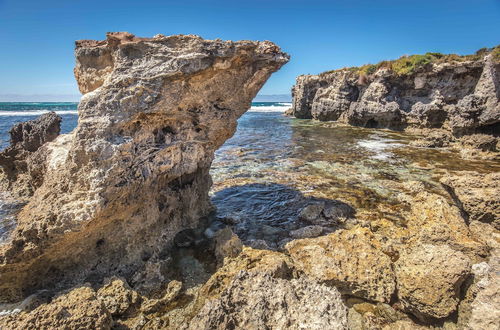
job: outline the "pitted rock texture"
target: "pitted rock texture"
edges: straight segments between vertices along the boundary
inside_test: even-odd
[[[408,127],[433,128],[444,128],[459,136],[474,133],[498,134],[500,125],[500,63],[497,56],[490,54],[480,59],[430,63],[407,73],[397,73],[382,65],[368,75],[358,72],[353,68],[337,70],[316,75],[302,75],[297,77],[296,83],[292,89],[293,103],[290,113],[298,118],[325,120],[336,120],[353,125],[373,128],[382,127],[396,129],[402,129]]]
[[[61,117],[54,112],[50,112],[42,115],[36,119],[14,125],[10,131],[10,146],[0,153],[0,186],[12,191],[13,195],[21,198],[30,196],[40,185],[44,168],[40,168],[40,158],[44,158],[44,152],[35,153],[46,143],[52,141],[59,135],[60,129]]]
[[[83,96],[78,107],[79,117],[78,125],[71,134],[60,136],[48,145],[41,165],[46,167],[43,182],[20,213],[9,243],[0,246],[0,301],[17,300],[41,287],[66,286],[86,280],[90,281],[115,274],[126,277],[131,276],[143,263],[166,253],[176,233],[185,228],[194,228],[211,209],[208,194],[211,182],[208,172],[216,149],[235,133],[238,118],[250,107],[252,100],[271,74],[287,62],[289,57],[271,42],[205,40],[194,35],[158,36],[151,38],[138,38],[128,33],[109,33],[105,41],[77,41],[75,51],[76,61],[75,76]]]
[[[398,297],[402,302],[405,309],[425,322],[429,322],[446,317],[456,310],[460,297],[460,289],[461,285],[470,273],[470,260],[465,254],[452,250],[448,245],[429,245],[425,244],[406,249],[395,264],[395,269],[397,280]]]
[[[453,175],[449,175],[442,178],[441,182],[447,189],[451,195],[466,214],[469,222],[478,221],[492,224],[498,230],[500,230],[500,173],[490,173],[485,175],[480,173],[469,171],[465,171]]]
[[[274,278],[269,274],[261,273],[253,274],[243,271],[238,273],[219,298],[207,302],[200,311],[189,323],[188,329],[326,329],[347,329],[347,311],[342,301],[341,296],[337,289],[325,286],[303,278],[289,280],[278,278]]]
[[[382,250],[381,244],[368,229],[358,227],[350,230],[340,230],[328,235],[316,238],[295,240],[289,243],[285,247],[298,269],[309,277],[322,283],[327,283],[338,288],[343,293],[381,302],[389,302],[395,290],[396,283],[391,260]]]

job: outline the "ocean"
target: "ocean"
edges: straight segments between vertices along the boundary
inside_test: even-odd
[[[442,149],[427,149],[412,147],[408,144],[414,137],[401,132],[347,126],[339,123],[297,119],[286,116],[282,113],[290,107],[291,103],[273,102],[255,102],[249,111],[239,119],[237,132],[216,153],[210,172],[214,181],[210,195],[219,216],[244,220],[235,225],[234,231],[244,239],[270,239],[264,229],[272,226],[288,230],[295,229],[296,216],[305,199],[312,197],[339,200],[356,208],[358,219],[367,220],[384,218],[396,223],[402,223],[406,205],[399,200],[406,182],[415,181],[425,182],[427,189],[432,192],[443,193],[439,179],[447,172],[470,170],[486,173],[500,171],[499,162],[483,161],[465,161],[458,154]],[[13,124],[32,119],[46,111],[54,111],[62,116],[62,133],[70,132],[77,124],[77,103],[0,103],[0,148],[7,147],[9,138],[8,131]],[[14,225],[15,213],[20,206],[0,192],[0,243],[7,238]]]
[[[78,117],[77,110],[78,103],[74,102],[0,102],[0,150],[8,146],[10,137],[8,132],[13,125],[17,123],[27,121],[33,119],[42,114],[47,112],[54,111],[62,117],[61,133],[69,133],[77,124]],[[250,111],[258,112],[283,112],[291,106],[291,103],[281,102],[253,102]]]

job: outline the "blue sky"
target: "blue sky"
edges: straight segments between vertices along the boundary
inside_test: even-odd
[[[292,56],[291,61],[270,79],[259,94],[288,94],[296,76],[305,73],[317,73],[335,68],[373,63],[386,59],[393,59],[405,54],[432,52],[467,54],[483,47],[490,47],[500,43],[500,0],[423,0],[413,1],[399,0],[319,1],[279,0],[225,1],[219,0],[135,1],[53,0],[0,0],[0,101],[12,98],[32,100],[50,95],[55,99],[77,98],[78,92],[72,71],[74,65],[73,48],[75,39],[104,39],[106,31],[128,31],[139,36],[152,36],[156,34],[198,34],[205,38],[272,40]]]

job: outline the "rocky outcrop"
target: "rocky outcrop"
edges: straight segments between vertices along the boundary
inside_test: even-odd
[[[251,274],[247,272],[241,272],[233,280],[219,298],[209,301],[189,323],[188,329],[305,329],[347,329],[347,311],[341,299],[340,293],[334,288],[328,287],[303,278],[290,280],[275,278],[268,274]]]
[[[395,264],[397,283],[398,295],[405,309],[415,315],[423,321],[432,322],[432,320],[446,317],[456,310],[458,304],[461,285],[469,274],[471,265],[468,257],[462,253],[453,250],[446,245],[422,245],[403,251],[399,259]]]
[[[469,221],[479,221],[492,224],[498,230],[500,230],[500,173],[494,173],[484,174],[468,171],[458,173],[454,175],[448,175],[442,178],[441,182],[447,189],[465,213]]]
[[[79,117],[78,125],[71,134],[60,136],[46,146],[40,166],[46,169],[41,184],[17,217],[17,226],[7,243],[0,246],[0,301],[9,301],[19,299],[42,287],[64,287],[84,281],[94,281],[113,274],[129,278],[142,266],[165,256],[177,232],[197,226],[201,218],[212,209],[207,195],[211,182],[208,172],[216,149],[235,132],[237,120],[250,106],[252,100],[269,76],[288,61],[288,56],[271,42],[205,40],[197,36],[187,35],[168,36],[158,35],[152,38],[140,38],[128,33],[109,33],[105,41],[77,41],[75,74],[80,89],[84,94],[78,107]]]
[[[329,235],[311,239],[294,240],[286,245],[286,249],[293,260],[297,268],[309,277],[323,283],[327,283],[336,287],[343,293],[381,302],[389,302],[395,290],[396,283],[391,260],[387,255],[383,253],[381,245],[368,229],[358,227],[351,230],[340,230]]]
[[[43,304],[32,311],[28,313],[11,314],[0,319],[0,327],[7,329],[88,329],[92,328],[99,329],[111,329],[112,323],[111,315],[102,301],[98,299],[95,291],[91,287],[84,286],[75,289],[54,299],[51,304]]]
[[[408,127],[431,128],[443,128],[458,136],[474,133],[498,134],[500,122],[500,60],[497,47],[486,55],[456,56],[431,53],[406,57],[393,61],[387,61],[358,68],[341,69],[316,75],[304,75],[297,77],[296,83],[292,89],[293,105],[290,113],[298,118],[311,118],[321,120],[335,120],[353,125],[375,128],[382,127],[401,129]]]
[[[14,125],[10,131],[10,146],[0,153],[0,186],[4,186],[4,189],[9,190],[16,196],[21,197],[28,197],[41,185],[44,169],[43,162],[44,152],[37,152],[45,143],[53,141],[60,134],[60,124],[62,119],[54,112],[50,112],[42,115],[36,119]]]

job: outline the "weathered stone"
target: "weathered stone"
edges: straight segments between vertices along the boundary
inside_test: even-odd
[[[312,238],[320,236],[323,232],[323,227],[316,225],[312,225],[314,226],[306,226],[290,232],[290,236],[295,239]]]
[[[457,203],[468,216],[468,221],[480,221],[492,224],[496,229],[500,229],[500,172],[485,174],[468,171],[458,173],[454,175],[448,175],[441,179],[441,182],[448,190]]]
[[[354,125],[374,128],[383,127],[398,129],[409,127],[432,128],[441,128],[451,131],[457,135],[476,133],[494,134],[500,122],[500,101],[499,63],[490,54],[478,60],[443,62],[423,66],[411,73],[401,74],[392,71],[382,64],[373,68],[374,72],[360,73],[354,68],[336,70],[316,75],[299,75],[292,89],[293,103],[290,113],[299,118],[312,118],[320,120],[336,120]]]
[[[409,238],[416,244],[427,244],[436,245],[445,244],[456,250],[463,252],[473,258],[483,257],[487,255],[487,247],[473,237],[463,218],[459,209],[455,206],[450,204],[444,197],[434,194],[426,192],[420,192],[413,198],[411,210],[407,217],[407,225],[409,233]]]
[[[103,303],[106,308],[111,314],[112,316],[123,315],[133,308],[137,308],[141,301],[141,298],[139,294],[130,288],[126,281],[117,277],[114,277],[106,280],[104,285],[97,291],[97,296]]]
[[[0,317],[0,328],[4,329],[92,329],[110,329],[112,325],[112,319],[110,314],[102,301],[97,298],[95,291],[88,287],[80,287],[56,298],[50,303],[42,305],[30,312],[23,312]]]
[[[44,152],[37,154],[35,152],[46,143],[54,140],[60,134],[60,127],[61,117],[54,112],[49,112],[36,119],[14,125],[10,131],[10,146],[0,153],[0,174],[3,172],[5,182],[3,184],[6,188],[10,190],[18,197],[28,197],[41,185],[43,178],[41,174],[45,170],[45,166],[40,166],[39,159],[44,159]]]
[[[493,329],[499,325],[500,315],[500,251],[495,249],[486,267],[472,267],[475,274],[475,280],[476,293],[471,305],[471,312],[465,329]]]
[[[286,249],[293,260],[296,267],[310,277],[323,283],[327,283],[336,287],[342,292],[368,299],[388,303],[395,289],[395,279],[390,258],[382,252],[380,244],[369,230],[365,228],[355,228],[351,230],[340,230],[326,236],[310,239],[294,240],[286,245]]]
[[[215,254],[218,264],[221,265],[223,264],[226,257],[231,258],[235,257],[242,251],[243,245],[241,241],[237,235],[233,233],[229,227],[219,230],[215,235]]]
[[[475,134],[471,135],[462,136],[459,141],[462,146],[478,149],[482,151],[496,151],[498,140],[496,137],[490,135],[484,134]]]
[[[347,329],[347,312],[340,295],[336,289],[310,281],[305,278],[288,280],[280,278],[274,278],[270,274],[260,273],[251,273],[243,271],[236,275],[228,286],[221,294],[219,298],[207,301],[201,310],[189,323],[186,329],[226,329],[230,328],[247,329],[302,329],[306,328],[339,329]]]
[[[163,297],[159,299],[150,299],[143,303],[141,307],[141,311],[147,314],[154,313],[159,311],[170,303],[178,297],[182,289],[182,282],[177,281],[173,279],[168,285]]]
[[[395,264],[395,269],[397,280],[397,291],[398,297],[402,302],[405,309],[423,321],[428,322],[446,317],[456,310],[458,304],[461,285],[469,274],[471,265],[468,257],[463,253],[453,250],[448,245],[433,245],[423,244],[402,251],[399,259]]]
[[[47,170],[42,184],[18,216],[17,227],[11,235],[11,243],[0,246],[0,301],[18,299],[43,286],[70,286],[87,278],[98,279],[119,271],[126,278],[152,256],[161,254],[170,246],[176,233],[186,228],[194,228],[211,209],[208,193],[211,183],[208,172],[216,149],[235,132],[238,118],[249,108],[254,97],[270,75],[288,61],[288,56],[271,42],[205,40],[197,36],[157,36],[153,38],[139,38],[127,33],[109,33],[106,41],[78,41],[75,52],[77,63],[75,74],[81,90],[86,92],[78,106],[79,122],[72,134],[58,137],[53,144],[64,150],[52,150],[46,157]],[[68,136],[70,140],[64,147],[57,141]]]

